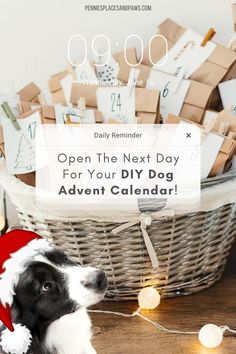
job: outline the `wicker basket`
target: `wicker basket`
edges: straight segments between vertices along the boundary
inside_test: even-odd
[[[43,236],[49,237],[56,247],[67,253],[72,259],[80,264],[101,267],[107,274],[109,281],[109,287],[106,298],[116,300],[135,299],[141,288],[148,286],[155,286],[164,297],[190,294],[204,289],[210,286],[220,278],[223,272],[232,243],[236,234],[236,207],[235,203],[224,205],[213,211],[193,213],[159,220],[154,220],[147,230],[149,236],[159,260],[159,266],[156,271],[153,271],[140,225],[137,223],[127,228],[117,235],[112,234],[112,230],[121,224],[114,222],[101,222],[90,220],[82,221],[78,218],[47,218],[43,220],[34,212],[29,214],[14,201],[23,228],[35,231]],[[202,181],[202,188],[216,184],[222,183],[235,177],[236,173],[229,173],[219,177]],[[151,210],[152,204],[147,203],[141,207],[146,210]]]

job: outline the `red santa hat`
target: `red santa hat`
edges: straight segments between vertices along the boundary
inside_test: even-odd
[[[26,263],[34,257],[45,252],[51,248],[47,240],[44,239],[35,233],[30,231],[20,230],[16,229],[16,230],[11,231],[0,237],[0,320],[6,328],[2,333],[0,339],[0,345],[4,352],[12,354],[22,354],[27,353],[31,343],[32,336],[28,328],[20,324],[13,324],[11,317],[11,305],[13,304],[14,288],[18,283],[20,274],[25,270]]]

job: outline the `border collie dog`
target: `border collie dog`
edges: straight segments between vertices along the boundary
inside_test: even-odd
[[[72,262],[61,252],[53,249],[41,255],[39,255],[28,261],[22,274],[20,274],[18,282],[14,290],[15,293],[11,309],[11,313],[14,323],[24,325],[30,330],[32,337],[32,342],[26,354],[95,354],[96,352],[92,346],[91,341],[92,332],[91,329],[91,323],[86,308],[99,302],[103,299],[107,286],[107,280],[104,272],[96,268],[79,266]],[[3,326],[0,330],[0,336],[4,328]]]

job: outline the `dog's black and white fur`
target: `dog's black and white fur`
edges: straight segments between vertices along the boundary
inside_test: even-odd
[[[20,276],[19,281],[15,289],[14,303],[11,310],[13,322],[23,324],[31,331],[32,337],[32,345],[26,354],[97,354],[91,343],[91,323],[86,310],[87,307],[97,303],[103,299],[107,285],[107,280],[103,271],[94,268],[78,266],[72,262],[62,253],[55,250],[47,252],[42,256],[38,256],[28,263],[24,271]]]

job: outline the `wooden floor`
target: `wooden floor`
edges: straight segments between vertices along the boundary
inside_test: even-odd
[[[199,344],[197,336],[188,336],[164,333],[159,331],[155,328],[138,317],[132,318],[125,318],[112,315],[102,314],[92,314],[92,318],[96,333],[93,339],[93,344],[96,349],[98,354],[208,354],[236,354],[236,336],[225,337],[220,347],[214,350],[209,350],[205,349]],[[172,329],[196,331],[203,325],[207,323],[213,323],[219,325],[229,325],[231,328],[236,329],[236,244],[232,251],[226,270],[222,279],[216,284],[209,289],[197,294],[190,296],[171,299],[163,299],[159,308],[153,312],[146,313],[147,316],[163,325]],[[100,309],[128,313],[132,313],[137,307],[136,302],[117,302],[105,303],[100,304]]]

